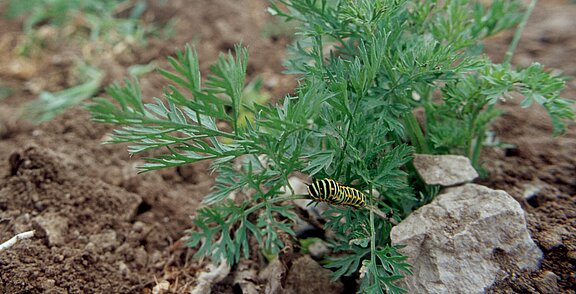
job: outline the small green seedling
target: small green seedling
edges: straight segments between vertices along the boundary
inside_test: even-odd
[[[105,72],[94,64],[100,63],[97,59],[106,56],[112,59],[112,52],[119,48],[134,48],[145,45],[148,38],[158,34],[161,28],[154,24],[146,24],[140,19],[147,5],[144,1],[108,0],[91,1],[49,0],[9,0],[7,4],[6,17],[24,16],[24,22],[23,29],[26,37],[19,46],[19,51],[21,55],[29,56],[44,49],[45,45],[51,43],[65,43],[72,47],[82,47],[82,55],[75,63],[73,73],[77,84],[57,92],[42,92],[37,99],[26,103],[23,108],[24,117],[34,122],[40,122],[52,119],[69,108],[79,104],[86,99],[91,98],[103,87],[102,83]],[[142,72],[150,68],[132,68],[133,73]],[[166,32],[170,29],[170,25],[166,25]]]

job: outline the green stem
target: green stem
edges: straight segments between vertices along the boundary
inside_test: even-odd
[[[376,263],[376,236],[375,227],[374,222],[375,224],[374,216],[374,212],[371,208],[370,213],[370,227],[371,233],[370,248],[371,246],[370,254],[371,266],[375,267]],[[369,206],[372,206],[372,202],[370,199],[370,203]],[[374,281],[370,281],[370,285],[374,283]],[[370,188],[372,188],[371,185]]]
[[[536,0],[532,0],[527,9],[525,14],[524,14],[522,19],[514,34],[513,39],[504,57],[503,64],[510,64],[513,54],[517,47],[523,31],[530,16],[538,1]]]
[[[479,167],[478,163],[480,155],[484,140],[485,140],[485,134],[486,132],[484,128],[481,128],[480,132],[477,137],[475,143],[474,148],[470,157],[471,163],[473,167],[477,168]]]
[[[279,202],[292,200],[301,199],[308,199],[310,195],[306,195],[302,194],[303,195],[294,195],[277,197],[257,204],[246,210],[245,209],[244,215],[248,215],[265,206],[268,204],[271,204]]]
[[[404,119],[406,130],[407,128],[407,133],[413,145],[415,146],[418,153],[429,153],[430,151],[426,142],[424,135],[416,118],[413,112],[409,111]]]
[[[380,210],[376,207],[372,205],[367,205],[366,207],[369,211],[374,213],[383,219],[386,220],[395,225],[399,224],[398,223],[396,220],[389,216],[385,213]]]
[[[485,107],[484,113],[489,113],[494,109],[494,104],[490,104],[486,107],[487,101],[476,106],[473,110],[469,111],[474,114],[470,128],[472,132],[472,139],[468,142],[466,151],[473,167],[477,169],[480,168],[479,163],[480,154],[485,140],[487,125],[486,123],[479,126],[478,119],[480,114]],[[481,95],[480,92],[476,92],[473,100],[481,99],[484,97],[476,95]],[[476,139],[474,141],[474,135],[476,135]]]

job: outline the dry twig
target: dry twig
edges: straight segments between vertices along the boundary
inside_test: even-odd
[[[25,232],[21,233],[20,233],[16,235],[7,241],[1,244],[0,245],[0,252],[1,252],[9,248],[14,245],[20,240],[26,239],[30,238],[34,236],[34,230],[33,230]]]

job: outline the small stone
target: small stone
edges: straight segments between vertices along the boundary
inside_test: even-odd
[[[170,284],[168,281],[164,280],[154,286],[152,290],[152,294],[159,294],[164,293],[169,290],[170,286]]]
[[[53,256],[52,261],[55,263],[60,263],[65,259],[64,255],[60,254],[57,254]]]
[[[524,185],[523,198],[529,201],[530,200],[534,197],[541,191],[543,187],[542,184],[534,184],[530,183]]]
[[[140,221],[136,221],[133,225],[133,231],[137,233],[141,233],[144,229],[146,226],[146,224]]]
[[[135,254],[134,258],[135,263],[142,268],[143,268],[147,265],[148,261],[148,254],[145,249],[141,246],[135,250]]]
[[[34,218],[32,221],[39,226],[41,230],[45,233],[49,246],[60,245],[65,244],[66,240],[65,236],[68,231],[68,220],[56,213],[45,213]]]
[[[122,261],[117,262],[119,270],[124,276],[128,276],[126,275],[130,274],[130,270],[128,266]]]
[[[320,240],[311,244],[308,248],[310,255],[315,259],[320,259],[322,258],[329,253],[329,249],[324,242]]]
[[[473,180],[478,177],[478,173],[473,167],[467,157],[456,155],[438,155],[416,154],[415,153],[413,163],[418,173],[426,184],[431,185],[452,186],[472,181]]]
[[[95,253],[96,251],[96,247],[94,243],[90,242],[89,243],[88,242],[84,248],[84,251],[92,253]]]
[[[22,232],[27,231],[31,229],[30,224],[31,226],[31,222],[32,216],[28,213],[23,213],[21,214],[18,210],[17,215],[18,215],[11,223],[14,232]]]
[[[43,211],[46,207],[46,205],[41,201],[36,201],[34,204],[34,206],[39,212]]]
[[[265,87],[268,89],[272,89],[276,87],[279,83],[279,80],[278,76],[272,76],[268,79],[266,79],[265,83]]]
[[[331,271],[325,268],[320,265],[310,257],[305,255],[297,259],[289,270],[286,279],[286,293],[310,294],[323,293],[343,293],[344,287],[340,281],[331,282]]]
[[[46,290],[53,290],[55,286],[55,280],[45,278],[47,279],[42,279],[40,285],[41,283],[41,287]]]
[[[147,254],[148,260],[147,258],[148,265],[152,265],[155,269],[160,269],[164,268],[165,264],[165,262],[164,255],[159,250],[155,250],[151,253],[147,253],[148,255]]]
[[[99,234],[91,235],[89,239],[91,243],[93,243],[100,248],[105,251],[111,251],[115,249],[118,245],[117,236],[116,232],[112,230],[108,230],[104,232]]]

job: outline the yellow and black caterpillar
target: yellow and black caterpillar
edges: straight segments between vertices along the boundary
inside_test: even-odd
[[[327,179],[318,180],[308,186],[308,192],[312,200],[325,202],[336,205],[346,205],[359,208],[365,206],[366,201],[366,197],[363,193],[356,189],[342,185],[331,179],[325,178]]]

